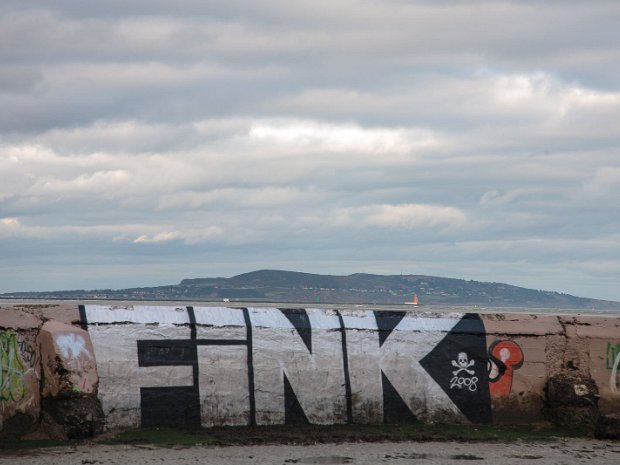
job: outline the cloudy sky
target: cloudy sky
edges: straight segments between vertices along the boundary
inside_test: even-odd
[[[226,276],[266,268],[322,273],[426,274],[505,283],[620,301],[620,4],[616,1],[563,1],[257,0],[131,0],[98,2],[2,0],[0,10],[0,291],[107,288],[170,284],[189,277]]]

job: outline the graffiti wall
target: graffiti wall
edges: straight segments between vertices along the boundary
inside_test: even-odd
[[[40,376],[39,359],[35,334],[30,331],[17,332],[13,330],[0,330],[0,429],[5,418],[9,418],[18,413],[24,413],[33,416],[38,415],[39,403],[39,380]]]
[[[547,381],[559,374],[577,375],[596,384],[599,412],[620,415],[620,317],[451,312],[377,311],[350,307],[340,309],[141,305],[86,305],[62,310],[62,320],[17,309],[0,310],[0,435],[33,433],[44,416],[69,437],[89,437],[105,425],[110,429],[166,425],[175,426],[378,423],[436,422],[463,423],[526,423],[545,419]]]
[[[492,396],[509,396],[514,374],[523,364],[524,355],[517,343],[510,340],[496,340],[488,347],[484,323],[478,314],[452,313],[420,313],[349,310],[203,307],[123,307],[86,306],[81,309],[98,360],[99,394],[107,420],[118,426],[156,425],[167,424],[192,426],[299,423],[323,424],[365,422],[449,421],[483,423],[492,422]]]
[[[0,401],[18,401],[22,400],[26,393],[24,378],[27,369],[18,346],[16,333],[13,331],[4,331],[0,333],[0,349],[1,359],[0,382]]]

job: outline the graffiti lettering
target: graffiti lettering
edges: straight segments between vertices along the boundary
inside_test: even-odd
[[[387,423],[422,420],[449,410],[474,423],[486,423],[492,420],[487,366],[488,348],[484,323],[477,314],[453,314],[440,318],[394,311],[337,311],[332,309],[193,307],[182,309],[161,306],[156,308],[134,306],[112,311],[107,306],[86,306],[82,311],[83,325],[87,327],[98,358],[99,392],[104,410],[112,422],[148,426],[206,426],[221,424],[346,423],[383,421]],[[73,347],[67,356],[82,352],[77,341],[71,340],[65,345]],[[421,402],[416,396],[422,385],[428,391]],[[117,331],[110,331],[110,323],[121,325]],[[122,417],[116,413],[122,408],[125,412]]]
[[[83,359],[90,360],[94,358],[86,346],[86,343],[82,335],[71,333],[59,333],[55,338],[56,343],[62,355],[65,359],[69,367],[75,370],[81,371]]]
[[[606,369],[609,370],[613,369],[614,362],[618,354],[620,354],[620,342],[617,342],[614,347],[611,342],[608,341],[606,351]]]
[[[86,347],[85,339],[80,335],[73,333],[66,333],[64,334],[59,334],[56,338],[56,342],[64,358],[69,359],[73,358],[78,359],[80,355],[84,355],[88,359],[93,358],[90,352]]]
[[[18,340],[17,342],[21,356],[22,360],[27,364],[32,367],[32,366],[36,365],[36,360],[37,354],[35,349],[25,340]]]
[[[471,377],[462,377],[454,376],[451,380],[450,388],[452,389],[456,387],[460,389],[464,387],[468,388],[469,390],[473,392],[477,390],[477,386],[478,378],[474,376],[470,378]]]
[[[489,348],[489,364],[488,368],[490,385],[489,385],[491,396],[496,397],[509,396],[511,389],[514,370],[519,369],[523,364],[524,358],[523,353],[519,345],[513,341],[503,340],[498,340],[493,342]]]
[[[16,333],[12,331],[4,331],[0,333],[0,401],[19,401],[25,396],[24,371],[24,366],[21,359],[16,337]]]

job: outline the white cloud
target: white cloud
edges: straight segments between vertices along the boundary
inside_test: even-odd
[[[393,205],[386,204],[336,209],[321,221],[341,227],[374,227],[392,229],[412,230],[422,228],[457,228],[466,224],[466,214],[458,209],[453,207],[417,204],[397,204]]]
[[[19,227],[21,225],[20,221],[16,218],[6,217],[8,218],[1,218],[0,222],[3,226],[13,228]]]
[[[181,240],[186,244],[192,245],[205,242],[218,241],[224,239],[225,231],[223,228],[216,226],[210,226],[200,229],[189,229],[181,231],[166,231],[160,232],[150,235],[141,235],[132,241],[135,243],[162,243],[177,240]]]
[[[402,130],[384,129],[365,129],[355,125],[337,125],[305,121],[293,122],[284,121],[280,122],[256,124],[250,129],[249,137],[263,143],[295,146],[297,150],[306,150],[314,152],[368,152],[377,154],[404,153],[410,151],[412,147],[412,142]]]
[[[177,231],[173,232],[161,232],[154,235],[153,236],[143,235],[140,236],[133,241],[135,243],[153,243],[164,242],[173,240],[177,239],[182,235]]]
[[[572,112],[614,109],[617,111],[620,107],[620,92],[599,91],[593,90],[575,83],[565,83],[552,77],[548,73],[538,72],[531,74],[520,74],[500,76],[492,80],[492,91],[495,102],[510,109],[528,110],[537,113],[544,110],[547,115],[554,115],[561,118],[569,116]]]
[[[458,209],[451,207],[409,204],[403,205],[382,205],[372,209],[375,211],[369,212],[366,220],[369,225],[373,225],[381,227],[413,229],[420,227],[449,226],[459,226],[464,224],[466,220],[465,214]]]
[[[0,239],[10,237],[17,237],[21,234],[22,224],[18,218],[8,217],[0,219]]]
[[[602,197],[611,196],[617,199],[620,194],[620,166],[616,167],[610,166],[605,166],[597,169],[592,177],[585,182],[583,189],[586,195],[594,197]]]

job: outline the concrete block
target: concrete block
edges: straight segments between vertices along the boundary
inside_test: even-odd
[[[523,335],[540,336],[561,334],[563,330],[556,316],[548,315],[522,314],[518,313],[498,313],[494,314],[479,314],[488,333],[510,335]]]
[[[42,393],[43,397],[56,396],[62,394],[92,394],[97,392],[98,380],[94,350],[88,332],[74,326],[55,321],[48,321],[42,326],[40,334],[40,340],[44,382]]]
[[[11,306],[5,307],[0,307],[0,328],[18,330],[38,329],[42,324],[41,319],[21,309],[12,307]]]

